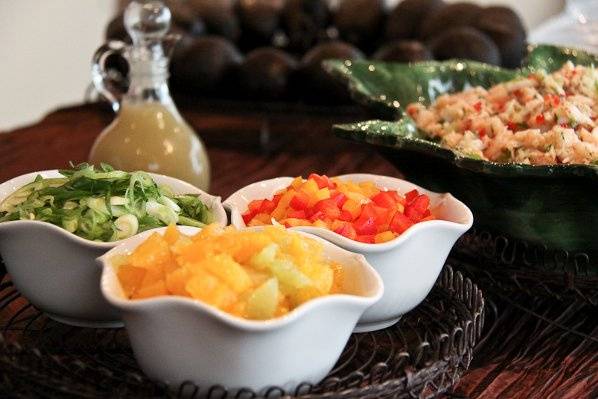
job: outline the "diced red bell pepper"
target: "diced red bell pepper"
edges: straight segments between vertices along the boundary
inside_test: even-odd
[[[545,95],[544,96],[544,102],[548,105],[552,104],[554,107],[558,107],[560,104],[560,98],[558,95],[554,94],[547,94]]]
[[[324,175],[319,175],[315,173],[313,173],[308,176],[308,179],[310,179],[314,180],[320,189],[325,188],[336,188],[336,184],[329,179],[328,176]]]
[[[262,204],[264,200],[252,200],[248,205],[248,210],[255,213],[259,212],[262,206]]]
[[[537,125],[543,125],[545,122],[545,118],[543,114],[538,114],[535,119]]]
[[[375,203],[375,204],[381,207],[388,208],[395,208],[397,202],[391,193],[393,192],[386,192],[382,191],[370,199]]]
[[[308,208],[309,202],[309,196],[305,193],[301,191],[297,191],[297,192],[291,200],[289,204],[291,208],[295,209],[296,210],[305,210]]]
[[[312,208],[313,212],[315,213],[319,212],[323,212],[326,217],[333,220],[339,217],[342,211],[336,206],[336,202],[331,198],[330,198],[316,202]]]
[[[256,214],[256,213],[248,211],[248,212],[242,215],[243,220],[245,224],[246,225],[250,224],[249,223],[253,218]]]
[[[287,218],[300,219],[306,219],[307,217],[306,211],[302,209],[302,210],[289,209],[286,216]]]
[[[260,209],[259,213],[264,213],[268,214],[272,213],[277,206],[277,204],[272,200],[265,199],[264,201],[263,199],[262,205]]]
[[[344,204],[347,200],[347,198],[345,194],[341,192],[335,192],[335,193],[331,195],[331,199],[333,199],[336,204],[338,208],[342,208]]]
[[[265,200],[254,200],[248,203],[248,209],[242,216],[242,217],[246,225],[254,218],[256,214],[261,213],[261,210],[263,206],[263,204]]]
[[[405,208],[405,216],[409,217],[413,222],[417,222],[421,220],[424,216],[429,207],[430,201],[427,195],[424,194],[419,196]]]
[[[377,225],[388,223],[388,220],[390,209],[381,207],[376,205],[372,202],[366,204],[362,207],[362,211],[359,218],[373,217],[377,229]]]
[[[338,219],[342,221],[346,221],[350,222],[353,221],[353,217],[351,213],[345,210],[342,210],[338,218]]]
[[[334,229],[335,232],[348,238],[354,240],[357,234],[353,226],[349,223],[344,223],[343,225],[335,230]]]
[[[406,202],[408,204],[412,202],[414,200],[419,196],[419,193],[417,189],[414,189],[405,194]]]
[[[390,224],[390,228],[394,233],[401,234],[414,224],[412,220],[400,212],[397,212],[394,216]]]
[[[404,205],[406,202],[406,201],[405,197],[401,196],[397,191],[393,190],[392,191],[388,191],[388,194],[392,196],[396,203],[399,203]]]
[[[358,235],[375,235],[377,231],[377,228],[374,216],[370,216],[362,214],[353,224],[353,228],[354,227]]]
[[[312,222],[312,223],[317,220],[322,220],[326,217],[325,216],[324,212],[320,211],[318,211],[316,212],[311,214],[309,217],[310,222]]]
[[[375,242],[375,234],[369,234],[367,235],[357,235],[354,240],[365,243],[374,244]]]
[[[380,206],[372,205],[372,208],[375,214],[375,221],[377,225],[381,225],[390,222],[388,221],[390,213],[395,210],[393,209],[385,208]]]

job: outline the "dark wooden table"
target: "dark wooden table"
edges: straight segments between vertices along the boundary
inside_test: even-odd
[[[568,304],[536,303],[519,305],[517,298],[497,298],[498,314],[493,316],[492,308],[488,310],[493,328],[479,347],[470,370],[465,374],[450,396],[480,398],[598,398],[598,314],[595,307],[577,303]],[[348,121],[357,118],[354,113],[331,117],[325,113],[306,114],[285,112],[265,113],[228,109],[226,105],[215,109],[188,107],[182,110],[186,118],[200,134],[208,146],[213,175],[211,192],[225,197],[250,182],[278,176],[304,175],[312,171],[334,175],[353,172],[365,172],[401,176],[395,168],[373,150],[337,139],[330,132],[330,123]],[[51,113],[38,123],[0,135],[0,182],[27,172],[64,167],[71,161],[75,163],[85,161],[94,139],[113,117],[106,107],[93,104],[61,109]],[[574,328],[584,324],[586,333],[580,335]]]

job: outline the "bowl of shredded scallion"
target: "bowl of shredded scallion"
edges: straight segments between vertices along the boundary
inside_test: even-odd
[[[99,289],[100,271],[94,260],[125,239],[141,232],[174,224],[200,228],[209,223],[227,224],[227,218],[219,197],[212,196],[185,182],[174,178],[140,171],[132,172],[121,171],[104,164],[97,167],[87,164],[81,164],[70,169],[36,172],[17,177],[0,185],[0,253],[15,286],[35,306],[55,319],[72,325],[93,326],[116,326],[121,324],[117,313],[103,298]]]

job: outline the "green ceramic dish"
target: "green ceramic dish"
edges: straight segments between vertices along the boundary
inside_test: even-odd
[[[556,70],[568,59],[580,65],[598,64],[598,57],[580,51],[550,46],[539,46],[531,49],[525,67],[519,70],[507,70],[479,63],[464,61],[432,62],[413,64],[387,64],[363,61],[359,62],[328,61],[325,65],[328,71],[348,84],[355,99],[368,107],[380,117],[395,121],[377,120],[334,126],[335,133],[340,137],[374,145],[406,175],[407,179],[434,191],[450,192],[463,201],[472,209],[478,225],[492,228],[519,239],[542,243],[551,248],[589,252],[598,252],[598,165],[567,165],[537,166],[518,164],[500,164],[466,157],[444,148],[424,136],[409,117],[403,115],[402,106],[417,101],[428,103],[440,94],[458,91],[477,85],[487,87],[539,68]]]

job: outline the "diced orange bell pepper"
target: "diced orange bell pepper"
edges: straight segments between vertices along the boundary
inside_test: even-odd
[[[314,197],[316,201],[316,202],[330,198],[330,192],[329,188],[325,187],[326,188],[319,189],[315,196]]]
[[[280,222],[286,227],[307,226],[311,226],[311,222],[310,222],[304,218],[286,218],[288,219],[284,219]]]
[[[315,196],[319,189],[317,184],[314,180],[310,179],[309,179],[301,186],[301,190],[307,194],[310,198]]]
[[[315,220],[312,224],[313,227],[319,227],[327,229],[329,228],[328,224],[325,221],[321,220],[317,219],[319,220]]]
[[[386,231],[376,234],[375,239],[375,243],[381,243],[389,241],[395,238],[395,236],[393,233],[393,232],[386,230],[388,231]]]
[[[355,219],[360,216],[361,210],[361,205],[357,202],[353,200],[349,199],[343,204],[342,210],[346,211],[350,213],[353,219]]]
[[[304,181],[302,177],[300,176],[298,177],[297,177],[292,181],[291,186],[297,190],[304,184]]]

